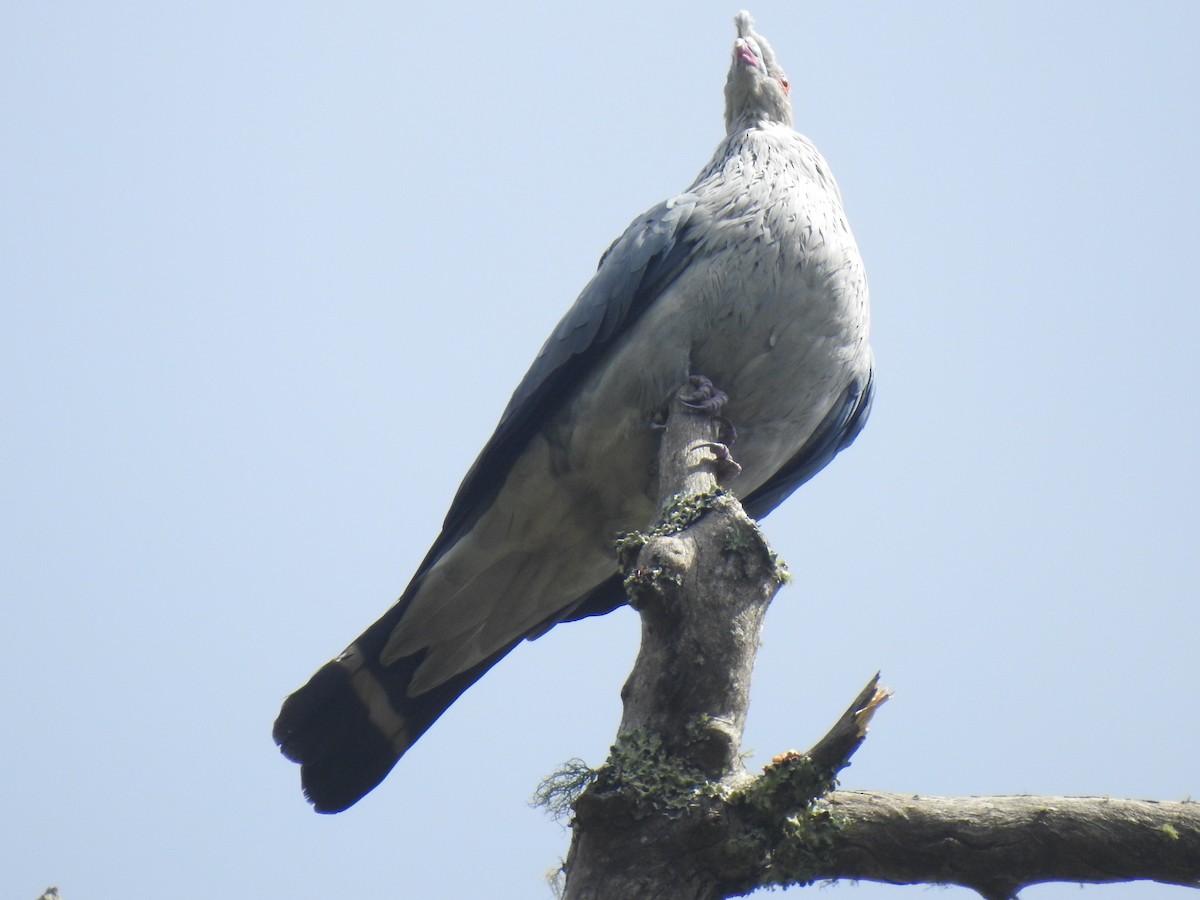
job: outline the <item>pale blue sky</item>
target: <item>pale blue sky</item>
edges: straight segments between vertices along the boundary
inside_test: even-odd
[[[600,763],[619,719],[618,691],[637,648],[636,617],[627,611],[559,630],[518,650],[458,703],[369,798],[339,817],[313,815],[269,736],[279,701],[392,603],[432,539],[455,488],[542,340],[588,278],[600,253],[637,213],[688,184],[722,135],[722,91],[736,7],[712,2],[413,6],[401,3],[47,3],[0,9],[2,99],[0,381],[4,412],[0,534],[0,775],[9,825],[0,855],[0,896],[21,900],[57,883],[66,899],[356,896],[550,898],[541,878],[567,849],[567,834],[525,803],[539,780],[572,755]],[[1169,799],[1200,793],[1198,552],[1197,297],[1200,4],[1011,2],[767,2],[751,8],[791,76],[798,126],[819,144],[837,175],[871,275],[879,372],[875,413],[857,445],[765,522],[768,535],[797,576],[769,614],[746,740],[759,758],[812,743],[877,668],[896,692],[843,781],[848,786],[931,794],[1054,793]],[[1182,888],[1086,888],[1084,898],[1184,898]],[[832,896],[899,899],[921,890],[859,885]],[[1028,898],[1079,897],[1075,886],[1031,889]]]

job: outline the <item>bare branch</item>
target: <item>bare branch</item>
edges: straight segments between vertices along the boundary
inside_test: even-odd
[[[850,758],[865,739],[870,722],[878,708],[892,696],[892,691],[879,685],[879,672],[872,679],[829,732],[805,754],[820,768],[836,773],[847,765]]]
[[[1200,803],[1032,796],[944,798],[861,791],[835,791],[823,803],[842,823],[821,878],[870,880],[896,884],[941,883],[970,887],[989,900],[1009,900],[1023,887],[1047,881],[1105,883],[1144,880],[1200,888]]]
[[[740,741],[749,699],[750,678],[765,610],[782,581],[778,562],[736,500],[716,487],[719,474],[735,471],[721,442],[722,423],[712,416],[715,405],[696,395],[704,387],[693,380],[672,400],[660,457],[661,520],[650,532],[623,540],[621,553],[630,599],[642,618],[642,644],[632,672],[622,692],[625,711],[611,757],[576,804],[573,841],[566,865],[565,900],[672,897],[714,900],[727,895],[709,865],[725,843],[724,798],[734,781],[747,779],[740,758]]]

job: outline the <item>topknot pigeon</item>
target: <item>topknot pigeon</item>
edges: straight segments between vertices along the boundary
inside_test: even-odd
[[[725,93],[726,135],[691,187],[640,215],[603,255],[596,273],[544,345],[455,496],[440,534],[395,606],[285,701],[273,732],[285,756],[301,764],[304,792],[319,813],[345,810],[378,784],[404,753],[460,694],[524,639],[541,635],[557,623],[609,611],[623,602],[612,542],[617,534],[647,526],[655,512],[656,412],[691,374],[704,374],[729,395],[723,413],[737,428],[736,454],[743,471],[730,485],[752,517],[765,515],[855,439],[867,419],[873,393],[868,298],[863,266],[829,167],[808,139],[793,130],[788,81],[769,44],[740,12]]]

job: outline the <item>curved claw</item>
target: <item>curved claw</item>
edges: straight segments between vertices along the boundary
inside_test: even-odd
[[[708,377],[701,375],[690,375],[686,385],[682,386],[677,395],[681,403],[690,408],[702,413],[715,416],[727,401],[727,396],[723,391],[716,387]]]
[[[728,446],[724,443],[714,441],[712,442],[704,442],[693,445],[691,449],[706,449],[712,452],[716,458],[718,481],[724,481],[730,479],[741,473],[742,467],[733,458]]]

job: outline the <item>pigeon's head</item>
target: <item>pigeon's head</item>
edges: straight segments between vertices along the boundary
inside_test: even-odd
[[[753,30],[754,23],[750,13],[743,11],[734,16],[738,36],[734,43],[732,62],[725,89],[726,103],[726,125],[728,134],[763,124],[792,124],[792,113],[789,95],[789,82],[768,42]]]

